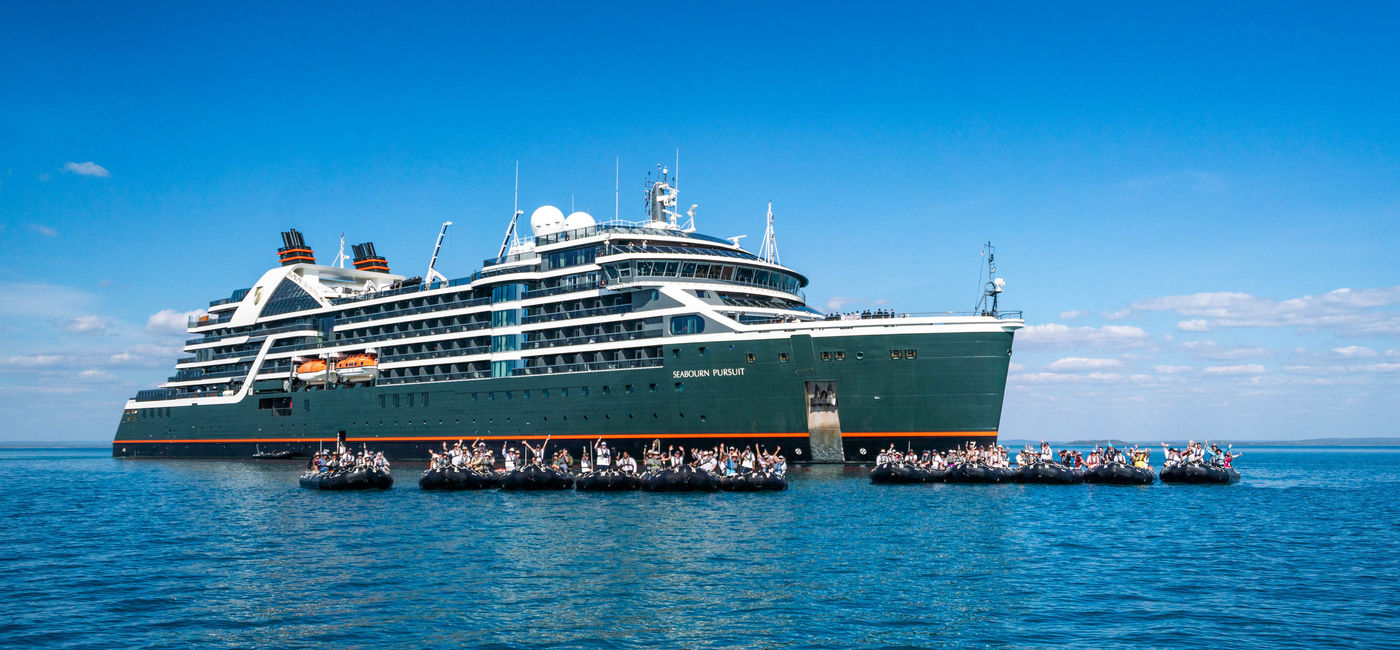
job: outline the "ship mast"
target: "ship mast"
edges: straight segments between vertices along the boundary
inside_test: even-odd
[[[766,218],[766,225],[759,253],[759,257],[764,261],[773,264],[780,264],[776,240],[776,236],[774,226],[774,215],[772,211],[772,202],[769,200]]]
[[[989,240],[985,245],[984,251],[987,257],[987,282],[982,296],[979,301],[976,311],[983,316],[998,317],[998,298],[1000,293],[1004,292],[1005,280],[996,276],[994,247]]]

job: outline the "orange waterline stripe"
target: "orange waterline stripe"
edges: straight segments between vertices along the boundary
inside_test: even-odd
[[[553,436],[535,435],[435,436],[347,437],[345,442],[430,442],[472,439],[505,441],[514,440],[542,440],[548,438],[558,440],[596,440],[600,436],[575,434]],[[733,438],[746,437],[773,438],[797,438],[808,437],[809,433],[720,433],[652,434],[615,434],[601,436],[604,440],[617,439]],[[182,439],[160,440],[114,440],[112,444],[158,444],[237,443],[287,443],[334,442],[336,437],[323,438],[263,438],[241,439]],[[996,436],[998,432],[876,432],[844,433],[843,437],[861,438],[878,437],[956,437],[960,436],[991,437]]]

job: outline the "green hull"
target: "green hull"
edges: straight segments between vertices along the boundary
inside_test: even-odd
[[[420,459],[444,441],[485,439],[493,445],[552,436],[551,448],[561,444],[575,452],[601,435],[612,446],[635,453],[659,440],[662,448],[760,445],[770,450],[779,447],[792,462],[860,462],[872,460],[878,447],[945,448],[971,441],[995,442],[1000,419],[1013,335],[1009,332],[832,336],[665,345],[665,366],[641,369],[253,394],[236,404],[140,409],[124,416],[113,441],[113,456],[249,457],[256,451],[290,451],[301,456],[341,438],[357,447],[362,443],[400,459]],[[290,409],[258,408],[275,398],[291,396]]]

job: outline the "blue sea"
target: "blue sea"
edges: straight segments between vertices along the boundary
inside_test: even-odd
[[[1245,478],[1234,486],[870,485],[866,466],[796,468],[787,492],[748,494],[421,492],[415,483],[422,465],[399,463],[392,490],[336,494],[300,489],[296,462],[113,460],[106,450],[0,450],[0,646],[183,647],[577,646],[638,647],[1064,646],[1395,646],[1400,636],[1400,449],[1247,449],[1237,463]]]

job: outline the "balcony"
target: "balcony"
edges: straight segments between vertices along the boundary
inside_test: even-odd
[[[376,385],[384,386],[391,385],[427,383],[446,381],[488,378],[492,374],[487,370],[431,375],[389,378],[382,378],[376,381]]]
[[[434,358],[476,355],[490,352],[490,346],[473,347],[448,350],[438,350],[422,352],[390,355],[382,355],[379,360],[384,363],[389,363]]]
[[[624,313],[632,311],[632,304],[605,307],[561,312],[544,313],[524,316],[521,324],[527,324],[584,318],[595,316]]]
[[[520,349],[527,350],[555,347],[613,342],[661,337],[664,333],[660,330],[645,330],[643,331],[623,332],[607,334],[550,339],[531,340],[523,343]]]
[[[516,369],[512,371],[513,376],[528,376],[548,374],[629,369],[663,366],[664,360],[660,358],[654,359],[639,359],[596,362],[549,366],[536,366]]]

